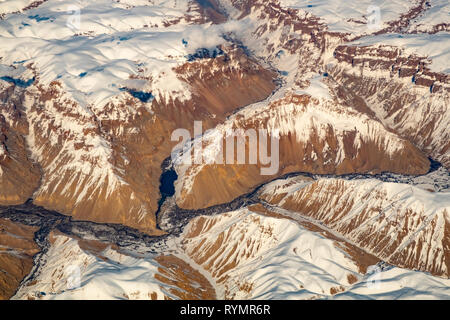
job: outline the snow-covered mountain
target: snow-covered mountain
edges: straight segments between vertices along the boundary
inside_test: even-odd
[[[373,179],[352,180],[332,179],[320,179],[310,183],[306,187],[302,180],[299,185],[289,179],[285,182],[289,189],[277,183],[274,189],[267,185],[262,194],[262,198],[269,203],[278,207],[286,210],[289,217],[295,216],[295,212],[319,222],[328,228],[337,232],[363,249],[390,263],[404,267],[426,271],[438,275],[448,277],[450,264],[447,249],[449,245],[450,197],[449,192],[431,192],[408,184],[383,182]]]
[[[11,184],[18,189],[15,196],[5,196],[5,203],[16,204],[32,197],[35,203],[79,218],[104,222],[124,223],[156,234],[154,214],[157,209],[158,187],[162,161],[169,156],[174,142],[170,141],[172,131],[179,127],[191,129],[194,120],[205,120],[205,128],[216,125],[226,112],[262,99],[273,90],[275,73],[262,67],[232,43],[228,43],[218,35],[235,29],[233,24],[212,25],[205,14],[195,2],[163,1],[159,3],[134,3],[110,2],[104,4],[84,2],[81,29],[75,34],[66,26],[67,14],[63,9],[78,2],[45,2],[25,13],[8,15],[1,21],[2,53],[2,91],[7,90],[2,101],[6,130],[15,131],[9,141],[14,142],[14,134],[20,134],[27,142],[11,150],[11,157],[21,159],[9,171],[29,170],[32,183],[27,190],[17,185],[21,180],[6,176],[0,180],[5,189]],[[205,47],[221,53],[215,58],[197,57],[196,51]],[[113,6],[102,22],[98,21],[98,9]],[[40,176],[33,171],[35,164],[41,168]],[[129,16],[129,20],[116,18],[125,14]],[[240,87],[250,87],[243,92]],[[99,23],[106,27],[97,28]]]
[[[40,273],[31,284],[22,286],[13,298],[18,299],[199,299],[327,299],[332,298],[355,299],[450,299],[450,280],[431,276],[426,273],[405,269],[382,263],[380,259],[361,250],[346,240],[306,221],[290,219],[265,209],[261,205],[221,214],[213,217],[200,216],[191,221],[182,235],[168,243],[172,250],[153,254],[137,254],[108,245],[59,235],[52,236],[52,244]],[[68,288],[67,279],[79,282],[77,286]]]
[[[343,1],[301,0],[0,0],[0,266],[23,264],[23,269],[0,279],[0,298],[214,299],[449,298],[450,242],[450,55],[449,2],[444,0]],[[201,148],[205,160],[217,159],[230,131],[266,129],[268,141],[279,142],[277,169],[263,176],[267,163],[258,159],[254,164],[188,163],[184,157]],[[185,128],[193,138],[182,146],[184,153],[173,154],[173,131]],[[173,193],[164,191],[167,173],[177,174]],[[79,284],[69,287],[66,269],[76,270]],[[249,139],[243,144],[249,160],[252,151]],[[195,132],[195,121],[201,121],[203,132]]]

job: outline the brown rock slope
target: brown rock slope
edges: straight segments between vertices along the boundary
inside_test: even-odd
[[[449,117],[448,75],[430,71],[428,59],[406,53],[403,49],[390,46],[376,46],[359,48],[344,44],[355,36],[330,32],[318,18],[299,10],[283,8],[275,1],[231,1],[237,11],[233,17],[239,19],[251,16],[255,29],[248,35],[256,41],[255,50],[277,65],[280,56],[291,55],[288,61],[299,67],[289,70],[289,87],[302,90],[310,85],[309,76],[327,71],[328,75],[321,80],[328,88],[333,101],[330,111],[334,120],[330,121],[325,111],[320,117],[300,117],[300,108],[281,108],[291,96],[273,102],[264,116],[259,106],[248,110],[248,114],[229,122],[226,128],[254,128],[271,126],[278,129],[289,128],[281,132],[280,143],[280,174],[297,170],[320,173],[378,172],[389,171],[407,174],[421,174],[426,172],[429,164],[425,156],[429,156],[448,166],[450,133],[448,129]],[[200,208],[229,201],[238,196],[249,191],[255,186],[274,177],[261,177],[260,166],[244,165],[237,166],[229,165],[194,165],[188,168],[179,168],[180,179],[178,183],[177,204],[186,208]],[[403,23],[406,18],[420,13],[424,5],[423,0],[409,12],[404,13],[398,21],[393,21],[388,25],[399,30],[408,26]],[[358,115],[344,128],[339,128],[342,116],[354,112]],[[365,124],[377,123],[374,127],[362,129],[360,125],[362,117]],[[403,146],[393,153],[389,150],[394,145],[400,140]],[[312,119],[311,126],[306,119]]]
[[[33,255],[39,251],[38,247],[33,240],[34,232],[38,229],[11,222],[8,220],[0,218],[0,300],[9,299],[15,292],[23,278],[30,272],[33,265]]]
[[[162,266],[158,268],[158,273],[155,274],[155,278],[163,284],[162,289],[167,291],[182,300],[212,300],[216,299],[215,289],[203,275],[181,259],[172,255],[165,255],[155,258],[156,262]]]
[[[392,130],[415,145],[426,154],[448,167],[450,154],[449,106],[450,77],[445,73],[432,71],[430,67],[430,59],[409,52],[400,47],[384,45],[359,46],[347,43],[361,37],[357,35],[330,32],[325,24],[310,13],[306,14],[301,10],[280,7],[278,1],[267,1],[250,0],[246,1],[232,1],[233,5],[243,13],[238,18],[246,17],[253,11],[252,16],[257,17],[252,35],[258,40],[260,53],[276,63],[280,52],[292,54],[297,58],[298,69],[295,78],[295,85],[304,86],[307,72],[320,73],[326,70],[331,79],[330,88],[335,88],[335,93],[340,99],[340,103],[360,110],[380,120],[388,129]],[[407,12],[403,12],[397,20],[386,22],[387,27],[375,33],[382,34],[396,32],[417,33],[417,19],[431,8],[429,2],[420,0],[413,4]],[[446,28],[446,23],[434,26],[429,32],[433,33]]]
[[[38,167],[30,158],[30,153],[26,146],[25,136],[28,132],[26,118],[20,107],[23,99],[23,90],[14,86],[0,84],[0,205],[6,205],[19,204],[24,202],[31,197],[38,186],[40,177],[40,172]]]
[[[218,128],[215,132],[224,134],[229,129],[267,129],[271,136],[279,134],[279,162],[279,169],[268,175],[262,175],[261,168],[269,167],[260,163],[241,165],[235,161],[224,165],[200,165],[180,166],[178,170],[180,178],[177,182],[177,203],[181,208],[202,208],[230,201],[242,194],[248,192],[258,185],[286,173],[298,171],[323,174],[341,174],[357,172],[366,172],[375,173],[386,171],[407,174],[422,174],[428,172],[429,162],[425,156],[409,142],[386,130],[382,124],[363,113],[345,107],[330,100],[313,98],[308,95],[289,95],[284,98],[271,103],[242,111]],[[221,143],[226,153],[226,143],[205,137],[204,144],[204,153],[208,154]],[[246,163],[248,163],[249,139],[246,139]]]
[[[37,178],[23,170],[10,184],[11,195],[2,190],[0,199],[12,199],[16,202],[24,202],[36,188],[34,203],[72,216],[77,219],[124,224],[149,232],[160,232],[155,229],[155,216],[159,194],[159,179],[163,160],[169,156],[172,148],[179,141],[171,141],[171,133],[178,128],[193,130],[194,120],[202,120],[204,130],[212,127],[223,120],[227,114],[238,108],[266,98],[275,88],[274,79],[277,74],[263,68],[236,47],[223,48],[225,53],[215,58],[205,58],[184,64],[175,70],[179,79],[189,87],[191,98],[183,101],[159,96],[147,103],[143,102],[126,92],[103,107],[87,105],[83,107],[67,97],[60,83],[55,81],[48,86],[41,85],[38,75],[34,84],[26,89],[24,102],[15,104],[20,113],[12,121],[20,119],[27,136],[26,140],[18,140],[17,145],[31,150],[32,156],[42,169],[42,179],[38,189],[33,183]],[[5,103],[12,104],[16,95],[9,93],[4,95]],[[24,152],[18,167],[27,165]],[[19,189],[32,185],[21,194],[13,188]],[[16,176],[10,168],[7,173],[8,177]],[[13,142],[15,132],[8,141]],[[14,90],[12,83],[8,90]]]

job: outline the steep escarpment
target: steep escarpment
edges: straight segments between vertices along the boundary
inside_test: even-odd
[[[180,128],[193,132],[193,120],[201,120],[205,130],[215,127],[240,108],[251,105],[235,115],[222,127],[216,128],[216,133],[231,129],[267,129],[270,137],[279,137],[280,155],[277,171],[261,176],[262,165],[196,165],[180,168],[182,178],[178,185],[177,202],[184,208],[199,208],[229,201],[276,176],[293,171],[340,174],[344,173],[389,171],[407,174],[419,174],[428,171],[428,161],[420,151],[446,164],[448,144],[446,101],[444,86],[447,80],[426,67],[422,58],[413,59],[393,47],[386,51],[353,51],[343,43],[351,38],[348,34],[334,31],[319,17],[305,10],[287,7],[277,1],[249,1],[224,3],[214,2],[165,3],[170,14],[162,17],[158,12],[149,21],[137,11],[153,12],[159,4],[114,6],[114,11],[132,10],[136,18],[127,17],[126,24],[119,23],[109,15],[103,17],[113,24],[97,31],[84,24],[75,37],[69,39],[66,29],[48,39],[36,25],[28,23],[30,18],[20,14],[8,16],[11,20],[23,18],[44,41],[33,40],[29,45],[36,48],[32,57],[22,57],[19,49],[25,31],[3,30],[1,36],[8,42],[2,50],[2,66],[18,65],[29,72],[16,86],[23,86],[22,116],[27,148],[33,161],[19,161],[33,166],[35,162],[42,170],[25,189],[18,181],[14,170],[8,170],[10,185],[21,185],[23,196],[11,187],[13,195],[4,195],[19,203],[33,195],[35,203],[86,220],[121,223],[155,233],[154,214],[157,208],[160,167],[178,141],[171,141],[171,132]],[[359,65],[358,57],[373,56],[374,61],[386,61],[376,55],[397,61],[391,71],[405,77],[418,68],[414,74],[416,85],[425,90],[431,76],[435,78],[427,105],[420,104],[421,120],[413,119],[414,107],[402,107],[402,116],[395,111],[405,101],[416,101],[419,95],[406,88],[397,101],[391,101],[395,84],[386,85],[385,100],[372,98],[364,91],[374,87],[372,82],[383,78],[376,75],[368,81],[348,77]],[[41,23],[47,31],[62,23],[62,18],[44,3],[38,9],[54,16],[54,24]],[[62,49],[70,45],[85,60],[82,64]],[[274,77],[279,77],[280,91],[263,102],[275,89]],[[422,3],[407,9],[416,14],[425,10]],[[370,63],[372,70],[388,67],[386,63]],[[6,40],[8,32],[16,35],[18,41]],[[385,104],[393,109],[384,114],[380,109]],[[110,43],[117,47],[116,55],[111,56]],[[217,148],[216,141],[207,143],[207,148]],[[9,141],[19,140],[14,130]],[[410,11],[397,15],[404,20]],[[397,50],[392,58],[388,50]],[[233,22],[223,24],[225,17]]]
[[[180,178],[177,182],[177,202],[180,207],[192,209],[202,208],[221,203],[228,202],[240,195],[248,192],[256,186],[277,176],[296,171],[324,174],[342,174],[356,172],[378,173],[384,171],[408,174],[422,174],[428,171],[429,161],[420,151],[409,142],[386,130],[381,123],[362,113],[342,107],[327,99],[315,99],[308,95],[292,95],[265,105],[251,107],[237,114],[197,143],[203,143],[203,154],[206,159],[223,157],[222,164],[205,164],[179,165],[177,170]],[[227,151],[227,130],[257,130],[262,129],[267,130],[269,137],[260,134],[259,140],[266,139],[268,144],[275,144],[271,139],[275,137],[280,145],[278,150],[267,147],[273,154],[271,159],[274,170],[264,175],[264,169],[270,165],[261,163],[261,145],[257,148],[250,146],[250,137],[243,135],[237,138],[245,142],[245,148],[238,151],[245,154],[247,164],[238,164],[236,155],[231,164],[224,155]],[[251,156],[258,156],[257,164],[251,164],[249,160]],[[220,145],[223,150],[221,156]]]
[[[400,32],[409,26],[405,22],[411,16],[420,16],[430,8],[425,2],[419,1],[391,21],[385,22],[386,28],[374,33],[373,37],[361,37],[340,32],[333,32],[317,17],[299,9],[282,7],[275,0],[264,6],[257,1],[232,2],[234,9],[228,10],[234,18],[255,22],[252,31],[245,30],[245,39],[250,48],[263,56],[280,70],[285,82],[282,90],[263,103],[251,106],[211,134],[203,138],[203,143],[209,146],[204,153],[209,160],[214,159],[219,149],[226,143],[218,138],[229,130],[267,129],[279,138],[280,150],[279,171],[270,177],[261,175],[261,164],[223,165],[218,162],[212,164],[190,165],[180,165],[177,170],[181,178],[177,183],[177,204],[185,209],[201,208],[229,201],[279,174],[295,171],[340,174],[354,172],[376,173],[386,171],[415,175],[427,172],[429,167],[427,156],[437,160],[447,166],[449,146],[448,75],[443,71],[435,71],[446,67],[439,55],[432,60],[414,51],[418,49],[416,41],[424,45],[434,39],[423,35],[385,35],[386,32]],[[306,103],[311,109],[303,111],[300,103],[289,101],[293,99],[303,101],[302,94],[314,101],[318,98],[320,107]],[[252,152],[246,139],[245,153],[248,160]],[[445,35],[437,35],[436,41],[445,39]],[[397,47],[395,39],[402,39]]]
[[[128,1],[100,3],[78,3],[85,23],[68,23],[67,16],[50,2],[41,2],[26,6],[2,5],[2,19],[0,23],[1,50],[0,55],[1,116],[0,157],[0,203],[5,204],[23,203],[31,197],[35,203],[79,219],[125,224],[152,233],[157,233],[154,214],[157,210],[161,164],[178,141],[171,141],[172,132],[179,128],[193,131],[194,120],[203,121],[204,130],[215,126],[236,109],[264,99],[274,91],[277,74],[248,55],[245,49],[234,45],[231,37],[225,35],[233,31],[233,26],[219,25],[225,19],[215,2],[181,1],[154,1],[147,3],[132,3]],[[110,6],[111,10],[101,15],[102,27],[97,23],[99,5]],[[12,28],[16,24],[27,28]],[[28,31],[34,35],[31,40]]]
[[[308,86],[308,80],[319,73],[330,75],[329,87],[343,105],[357,109],[381,121],[386,128],[395,132],[415,145],[426,154],[448,166],[449,149],[448,112],[449,99],[448,57],[447,52],[448,34],[446,30],[445,12],[448,5],[445,1],[432,3],[421,1],[406,4],[399,2],[392,3],[392,12],[383,11],[379,28],[370,28],[364,11],[359,19],[339,19],[330,13],[330,7],[344,16],[358,13],[351,6],[343,1],[329,5],[319,4],[309,7],[301,3],[271,1],[264,5],[258,1],[231,2],[241,14],[237,19],[249,19],[255,22],[255,29],[248,36],[251,47],[287,73],[288,87],[303,89]]]
[[[448,167],[449,163],[450,133],[447,126],[450,120],[448,109],[450,98],[449,94],[450,86],[450,80],[447,73],[430,71],[430,62],[424,58],[413,54],[407,54],[401,49],[390,46],[376,45],[372,46],[338,46],[335,51],[335,56],[339,63],[328,70],[337,84],[338,95],[344,100],[349,101],[347,92],[362,98],[371,112],[389,128],[393,130],[416,145],[428,155],[441,162]]]
[[[448,0],[377,1],[359,0],[358,5],[346,0],[321,1],[285,0],[194,0],[0,1],[0,206],[0,268],[0,298],[31,299],[308,299],[450,298],[450,292],[449,113],[450,95]],[[68,3],[75,5],[73,12],[65,12]]]

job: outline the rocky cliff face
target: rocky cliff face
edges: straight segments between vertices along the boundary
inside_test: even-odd
[[[395,43],[394,37],[383,38],[387,32],[403,32],[408,25],[409,17],[418,16],[428,8],[424,1],[419,2],[383,28],[374,33],[374,37],[354,44],[361,35],[330,31],[322,20],[301,10],[282,7],[275,1],[263,6],[259,1],[233,2],[234,10],[229,10],[238,19],[254,21],[254,28],[247,33],[249,46],[281,70],[286,70],[285,84],[282,90],[262,104],[251,106],[217,129],[216,136],[232,129],[266,128],[270,130],[280,130],[280,174],[295,171],[342,174],[352,172],[372,172],[388,171],[409,174],[424,174],[428,169],[427,155],[448,166],[449,145],[448,75],[430,62],[425,57],[399,46],[381,44],[384,42]],[[181,178],[177,183],[177,201],[179,206],[189,208],[201,208],[229,201],[271,178],[260,175],[261,165],[193,165],[189,168],[182,166],[177,170]],[[207,139],[210,146],[207,155],[225,143],[214,137]],[[250,150],[246,142],[246,154]],[[363,45],[367,42],[376,44]]]
[[[429,62],[422,57],[406,54],[400,49],[390,46],[380,46],[363,47],[347,46],[338,46],[335,51],[335,55],[340,64],[328,70],[337,84],[338,94],[349,103],[354,96],[364,99],[369,111],[389,128],[416,145],[428,155],[441,162],[448,167],[449,163],[449,132],[448,128],[449,118],[448,108],[450,100],[449,92],[450,88],[450,79],[448,74],[433,72],[428,68]]]

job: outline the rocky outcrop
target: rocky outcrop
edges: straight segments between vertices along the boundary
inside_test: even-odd
[[[293,88],[308,86],[308,74],[326,72],[330,79],[329,88],[337,87],[335,95],[341,98],[340,103],[352,108],[356,108],[379,120],[390,130],[395,132],[415,145],[427,155],[441,162],[448,167],[449,148],[448,113],[450,82],[448,74],[431,69],[431,59],[402,48],[402,35],[398,34],[399,42],[394,41],[392,45],[383,45],[383,38],[378,45],[360,45],[349,42],[362,37],[359,35],[330,32],[322,20],[309,12],[297,9],[281,7],[277,1],[232,1],[233,6],[241,13],[236,18],[251,18],[255,23],[255,30],[250,34],[255,41],[249,41],[254,49],[284,70],[286,63],[296,63],[297,69],[289,70],[289,78],[295,78],[289,86]],[[445,23],[429,25],[437,11],[430,2],[421,0],[413,2],[407,12],[402,12],[396,20],[386,22],[386,27],[380,30],[372,30],[374,37],[395,32],[416,34],[424,28],[430,33],[447,28]],[[426,46],[427,41],[434,42],[426,33],[419,42]],[[427,19],[425,24],[421,24],[421,18]],[[438,23],[442,17],[436,16]]]
[[[10,205],[23,203],[28,199],[32,197],[33,193],[38,187],[40,178],[40,171],[38,165],[34,163],[30,157],[31,155],[25,140],[28,130],[26,119],[23,108],[21,107],[23,96],[23,91],[13,86],[5,86],[0,92],[0,191],[0,205]]]
[[[33,70],[33,82],[23,92],[17,105],[21,115],[6,115],[5,133],[0,149],[4,155],[15,150],[9,144],[16,145],[18,161],[0,162],[6,173],[0,182],[5,184],[4,203],[20,203],[33,196],[35,203],[81,219],[125,224],[158,235],[154,215],[158,206],[161,164],[169,155],[176,142],[169,140],[174,129],[185,128],[192,133],[194,120],[202,120],[204,130],[215,128],[216,133],[231,129],[268,129],[272,138],[279,132],[280,154],[278,171],[270,175],[261,175],[262,163],[243,165],[195,165],[179,168],[180,179],[177,185],[177,203],[184,208],[201,208],[229,201],[282,174],[297,171],[338,174],[357,172],[375,173],[385,171],[407,174],[423,174],[430,168],[426,155],[448,165],[448,76],[430,70],[427,60],[392,46],[358,46],[346,43],[352,35],[331,32],[323,20],[306,11],[284,7],[277,1],[188,1],[184,7],[178,3],[167,3],[169,15],[155,18],[152,25],[141,26],[142,20],[137,19],[120,25],[121,36],[115,38],[116,26],[99,30],[84,30],[76,37],[89,53],[86,57],[95,67],[80,71],[78,64],[69,76],[37,58],[18,64]],[[197,39],[189,39],[190,34],[163,32],[157,36],[143,28],[185,27],[194,33],[199,31],[190,24],[219,23],[235,19],[231,24],[203,30]],[[402,31],[409,27],[407,21],[418,17],[428,8],[426,2],[418,1],[409,12],[402,12],[398,21],[390,22],[385,32]],[[160,44],[171,53],[139,54],[128,60],[126,42],[137,44],[143,42]],[[115,68],[105,70],[97,61],[112,61],[108,41],[114,41],[127,61],[126,67],[122,67],[122,61],[114,60]],[[205,30],[213,35],[219,30],[222,45],[197,48],[197,40],[202,43]],[[105,86],[91,86],[98,79],[109,79],[108,73],[121,75]],[[234,35],[228,32],[233,24],[246,23],[244,19],[253,22]],[[4,99],[6,104],[14,104],[17,93],[7,92]],[[281,91],[264,101],[274,90],[277,76]],[[137,8],[131,4],[120,3],[118,11]],[[4,52],[12,56],[17,44],[12,42]],[[156,60],[155,65],[141,62],[143,56],[148,60]],[[6,81],[10,91],[20,89]],[[21,130],[12,125],[19,117]],[[207,141],[205,147],[215,148],[215,144]],[[122,79],[123,70],[127,72],[128,79]],[[111,92],[122,92],[111,98]],[[32,43],[41,49],[42,43]],[[59,53],[52,56],[58,62]],[[71,87],[74,81],[81,85]]]

